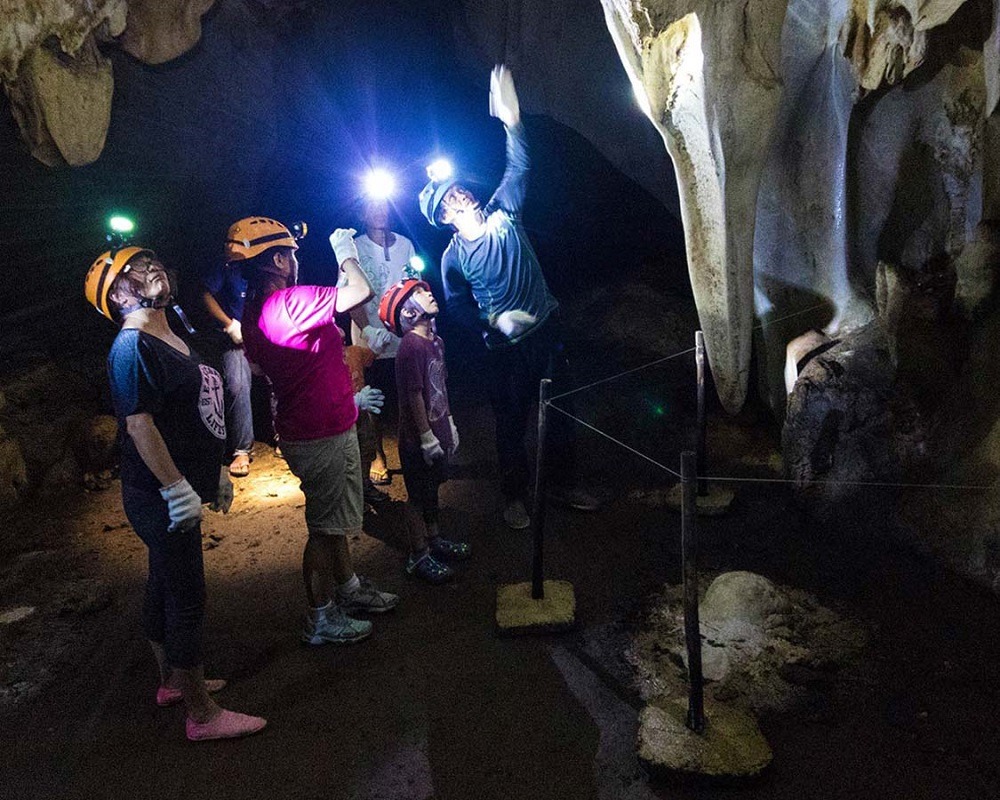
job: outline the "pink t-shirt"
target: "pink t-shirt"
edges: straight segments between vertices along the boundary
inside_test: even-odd
[[[277,403],[275,427],[280,438],[289,441],[313,440],[343,433],[356,423],[357,414],[349,371],[344,356],[343,333],[334,320],[337,288],[307,285],[290,287],[273,293],[265,300],[258,319],[254,309],[248,308],[244,318],[244,345],[248,359],[260,366],[271,381]]]

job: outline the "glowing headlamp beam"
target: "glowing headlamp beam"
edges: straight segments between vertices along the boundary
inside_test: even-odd
[[[427,175],[430,180],[438,183],[448,179],[452,176],[454,172],[452,164],[446,159],[441,158],[434,161],[427,167]]]
[[[384,200],[392,197],[395,191],[395,180],[392,174],[386,170],[381,168],[377,168],[372,170],[365,176],[364,183],[365,194],[372,199]]]
[[[110,217],[108,221],[108,226],[111,231],[118,234],[127,234],[133,232],[135,226],[132,220],[123,216],[118,215]]]
[[[426,265],[424,259],[418,255],[413,255],[409,261],[409,266],[414,272],[419,273],[424,272]]]

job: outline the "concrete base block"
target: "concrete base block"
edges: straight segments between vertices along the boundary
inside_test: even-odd
[[[734,491],[722,487],[709,485],[707,495],[695,495],[696,501],[696,511],[699,516],[720,516],[728,512],[734,497]],[[666,505],[673,510],[681,511],[683,503],[683,487],[679,482],[666,495]]]
[[[498,588],[496,618],[499,634],[504,635],[515,635],[527,633],[563,631],[575,626],[575,596],[572,584],[564,581],[543,581],[543,599],[536,600],[531,597],[531,582],[503,585]]]
[[[702,734],[696,734],[686,726],[687,700],[665,698],[645,707],[640,714],[638,738],[638,757],[654,779],[701,778],[730,781],[755,777],[771,762],[773,756],[770,747],[759,730],[755,719],[749,714],[705,699],[706,728]]]

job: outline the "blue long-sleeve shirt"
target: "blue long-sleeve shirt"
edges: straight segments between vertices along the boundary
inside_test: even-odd
[[[521,222],[521,212],[525,198],[530,161],[522,125],[506,129],[506,168],[502,181],[483,210],[486,226],[485,234],[471,242],[456,232],[443,254],[441,264],[444,291],[448,312],[462,323],[481,331],[488,347],[494,349],[517,343],[538,329],[558,306],[547,285],[536,255]],[[534,324],[510,339],[488,324],[490,319],[504,311],[522,310],[536,317]]]

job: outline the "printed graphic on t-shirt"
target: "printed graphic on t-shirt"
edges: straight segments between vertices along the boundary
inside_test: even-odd
[[[201,386],[199,396],[199,411],[202,421],[211,433],[218,439],[226,439],[222,380],[218,372],[214,369],[203,364],[199,364],[201,375]]]
[[[448,402],[446,388],[446,378],[445,365],[443,359],[439,357],[433,357],[428,364],[428,421],[433,422],[448,415]]]

